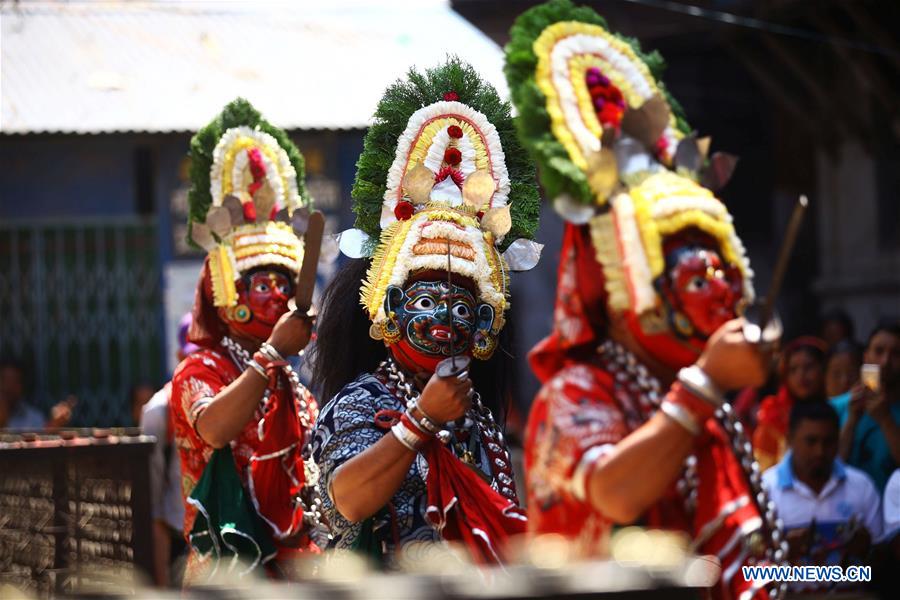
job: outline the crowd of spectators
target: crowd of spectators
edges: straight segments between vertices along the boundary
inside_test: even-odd
[[[752,437],[755,454],[764,471],[763,482],[776,506],[791,546],[789,561],[796,565],[867,565],[873,568],[875,588],[897,590],[900,583],[900,424],[900,323],[881,323],[870,332],[863,346],[855,343],[853,323],[846,314],[836,310],[824,316],[818,337],[804,336],[783,343],[771,395],[759,390],[744,390],[735,400],[735,407]],[[807,591],[817,586],[797,584],[795,591]]]

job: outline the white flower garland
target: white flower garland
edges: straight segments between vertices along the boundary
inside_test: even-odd
[[[285,199],[283,183],[277,168],[263,151],[259,154],[265,170],[265,180],[272,188],[277,205],[281,206]],[[232,167],[231,179],[233,188],[244,189],[243,183],[244,171],[250,161],[247,150],[236,153]]]
[[[663,219],[671,215],[692,210],[698,210],[706,213],[718,221],[732,223],[732,218],[720,201],[710,196],[674,196],[657,200],[650,209],[651,215],[655,220]]]
[[[600,150],[600,141],[584,123],[572,83],[569,62],[574,55],[598,54],[625,78],[639,96],[647,101],[657,93],[653,85],[648,81],[632,59],[615,48],[604,38],[585,34],[576,34],[561,39],[555,44],[551,53],[551,77],[558,94],[560,106],[568,127],[581,149],[583,157]],[[678,143],[675,132],[669,124],[663,132],[663,136],[668,143],[668,147],[674,149]]]
[[[388,172],[380,224],[383,229],[396,221],[394,210],[398,201],[402,196],[402,180],[408,166],[408,160],[415,142],[426,125],[431,122],[442,117],[456,116],[471,123],[480,133],[490,156],[490,169],[497,184],[497,188],[488,204],[492,208],[501,207],[507,204],[511,188],[509,176],[505,163],[505,157],[497,130],[482,113],[463,103],[456,101],[439,101],[417,110],[410,118],[406,128],[398,139],[394,160]],[[449,142],[449,135],[443,130],[436,134],[428,150],[426,166],[434,172],[438,170],[443,158],[443,151]],[[466,162],[467,153],[471,154],[471,168],[467,162],[464,167],[474,169],[474,145],[464,136],[459,141],[459,148]],[[432,152],[441,154],[432,158]]]
[[[220,206],[224,199],[223,178],[226,156],[238,140],[245,137],[254,140],[258,146],[264,147],[277,157],[278,165],[274,164],[266,152],[260,152],[266,171],[266,178],[275,193],[276,201],[283,207],[295,208],[301,204],[297,182],[297,175],[287,153],[270,134],[244,126],[238,126],[227,130],[220,139],[213,152],[213,164],[210,171],[210,191],[213,206]],[[245,150],[235,154],[231,173],[233,185],[239,185],[243,177],[243,171],[249,159]],[[287,185],[286,191],[284,185],[285,181]]]
[[[236,260],[235,264],[237,268],[235,272],[238,275],[256,267],[268,265],[279,265],[284,267],[295,273],[299,272],[300,268],[300,263],[295,259],[276,253],[271,252],[263,254],[255,255],[254,256]]]
[[[449,125],[439,131],[434,137],[427,153],[424,165],[435,174],[439,172],[443,161],[445,152],[452,140],[448,132]],[[476,170],[475,158],[476,158],[476,150],[468,136],[464,135],[457,140],[457,149],[460,151],[462,158],[458,169],[466,176],[472,173]]]

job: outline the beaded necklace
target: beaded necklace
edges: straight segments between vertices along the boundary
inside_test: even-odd
[[[491,485],[505,497],[517,504],[518,500],[514,486],[511,461],[509,453],[505,446],[504,437],[491,412],[482,402],[480,394],[476,391],[473,395],[471,408],[467,411],[461,431],[470,431],[477,422],[486,453],[491,463],[494,479]],[[392,357],[388,357],[379,366],[375,374],[383,381],[390,391],[410,408],[414,406],[420,395],[413,384]],[[446,444],[450,443],[450,432],[442,431],[438,436],[441,442]],[[465,457],[466,450],[462,450],[463,460],[469,460],[475,463],[470,451],[469,456]]]

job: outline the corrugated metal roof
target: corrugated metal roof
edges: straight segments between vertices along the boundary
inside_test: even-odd
[[[193,131],[207,123],[228,101],[239,95],[248,98],[270,121],[284,128],[358,128],[367,126],[384,88],[412,66],[432,66],[451,52],[472,63],[505,96],[501,48],[452,10],[446,0],[302,0],[289,3],[253,2],[183,2],[5,3],[0,11],[0,133],[9,134],[48,132],[84,133]]]

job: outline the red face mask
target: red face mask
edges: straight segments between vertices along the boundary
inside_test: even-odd
[[[733,275],[726,267],[716,250],[705,248],[681,249],[676,263],[669,271],[672,298],[675,309],[684,314],[700,337],[707,338],[719,327],[736,316],[736,308],[740,295],[736,294],[735,283],[728,277]]]
[[[238,307],[225,312],[223,318],[231,329],[241,335],[261,341],[268,339],[279,318],[288,311],[288,302],[293,290],[293,281],[284,273],[277,270],[257,270],[237,281],[238,295]],[[239,313],[244,306],[250,314]]]
[[[736,316],[737,309],[743,294],[743,280],[740,270],[722,260],[715,240],[702,232],[686,231],[667,239],[664,244],[666,271],[655,283],[669,313],[670,329],[664,333],[647,334],[633,312],[626,313],[629,329],[641,345],[658,361],[674,369],[693,363],[703,350],[710,335],[720,326]]]

